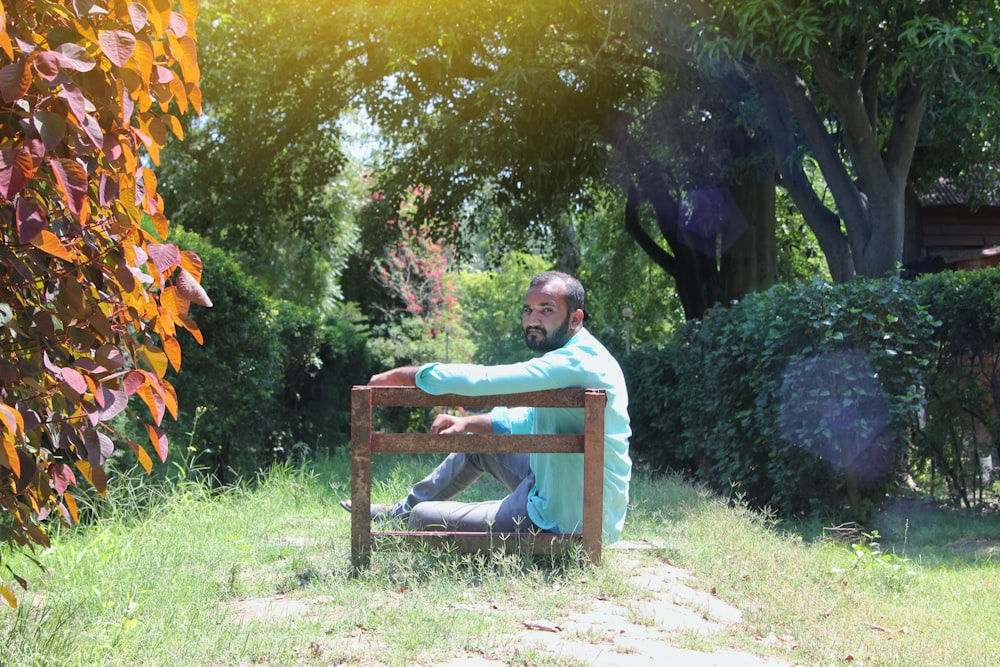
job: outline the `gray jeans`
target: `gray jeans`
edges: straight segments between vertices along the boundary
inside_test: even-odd
[[[530,468],[528,454],[474,454],[454,453],[447,456],[427,477],[413,486],[407,498],[391,507],[390,512],[398,518],[406,520],[411,530],[447,529],[457,531],[486,531],[510,533],[539,531],[527,515],[527,498],[534,484],[534,475]],[[489,473],[503,484],[511,492],[501,500],[467,503],[451,501],[454,497],[474,483],[483,473]]]

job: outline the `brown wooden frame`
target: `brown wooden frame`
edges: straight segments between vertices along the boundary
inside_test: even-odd
[[[601,556],[604,473],[604,412],[608,396],[602,389],[563,389],[524,393],[482,396],[432,395],[414,387],[355,386],[352,390],[351,426],[351,559],[354,567],[367,567],[375,542],[382,546],[418,541],[433,545],[453,545],[463,551],[513,547],[530,553],[547,553],[579,543],[593,564],[599,564]],[[373,531],[371,523],[372,453],[518,452],[584,453],[583,521],[581,534],[564,535],[544,532],[534,534],[504,534],[484,532],[426,531]],[[497,405],[512,407],[568,407],[584,409],[584,434],[532,435],[468,434],[434,435],[427,433],[377,433],[372,431],[372,408],[382,406],[491,408]]]

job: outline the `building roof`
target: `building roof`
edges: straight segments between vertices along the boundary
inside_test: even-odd
[[[982,199],[972,196],[953,179],[946,177],[940,177],[931,185],[920,187],[917,191],[917,199],[921,208],[937,206],[961,206],[973,209],[983,207],[1000,207],[1000,184],[994,183],[992,189],[994,193],[992,198]]]
[[[918,200],[921,207],[937,206],[958,205],[960,206],[968,204],[969,197],[958,188],[952,180],[943,177],[938,179],[932,187],[925,191],[918,193]]]

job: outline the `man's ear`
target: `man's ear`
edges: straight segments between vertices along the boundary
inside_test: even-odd
[[[581,327],[583,323],[584,317],[584,309],[577,309],[571,314],[570,321],[571,328],[575,330]]]

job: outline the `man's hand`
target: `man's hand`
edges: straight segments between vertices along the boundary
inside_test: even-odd
[[[430,428],[430,434],[488,433],[492,433],[492,420],[489,414],[480,414],[463,417],[443,413],[437,415]]]
[[[419,367],[415,366],[410,366],[406,367],[401,367],[373,375],[369,381],[369,386],[415,386],[415,379]]]

